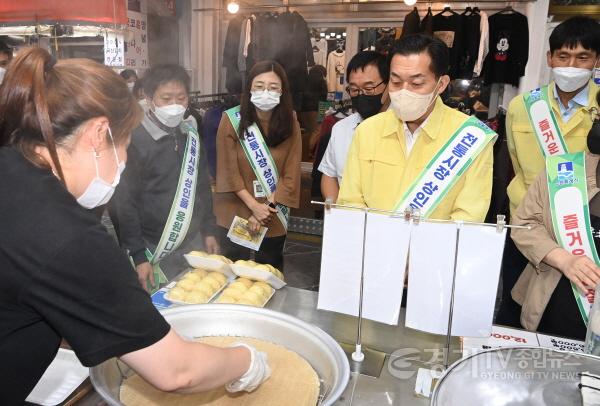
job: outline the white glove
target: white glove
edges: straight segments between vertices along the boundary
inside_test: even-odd
[[[251,357],[250,366],[244,375],[237,380],[230,383],[225,386],[226,390],[231,393],[243,391],[250,392],[254,391],[260,384],[269,378],[271,374],[271,370],[267,362],[267,354],[263,352],[259,352],[253,347],[243,343],[234,343],[229,347],[244,347],[250,351]]]

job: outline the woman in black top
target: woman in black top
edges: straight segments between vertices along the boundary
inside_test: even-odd
[[[3,364],[0,370],[0,405],[21,404],[54,358],[62,337],[67,341],[85,366],[93,366],[117,355],[149,382],[163,390],[190,392],[206,390],[226,384],[229,390],[253,390],[269,373],[265,357],[251,348],[240,347],[221,349],[185,341],[174,332],[153,306],[147,293],[142,289],[128,260],[89,209],[105,203],[110,199],[126,161],[126,149],[132,129],[139,123],[142,112],[121,78],[108,68],[86,59],[61,60],[57,64],[45,50],[33,47],[20,52],[10,66],[0,90],[0,254],[0,356]]]

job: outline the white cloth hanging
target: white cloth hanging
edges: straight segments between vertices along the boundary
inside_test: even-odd
[[[328,92],[344,92],[345,68],[346,63],[345,56],[345,51],[340,51],[340,53],[336,50],[331,52],[328,56],[327,63],[327,76]]]
[[[323,39],[316,39],[311,39],[311,44],[313,48],[313,52],[315,63],[316,65],[320,65],[326,67],[327,65],[327,41]]]
[[[489,51],[489,28],[488,15],[484,11],[480,11],[480,33],[481,31],[479,49],[478,53],[478,57],[473,70],[475,76],[480,76],[483,67],[483,63]]]

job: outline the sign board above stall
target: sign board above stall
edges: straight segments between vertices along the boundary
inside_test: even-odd
[[[1,0],[0,5],[0,24],[17,24],[21,25],[30,23],[41,24],[50,24],[71,22],[76,23],[89,23],[105,25],[123,25],[127,23],[127,13],[125,1],[102,0],[88,1],[54,0]]]
[[[149,67],[148,56],[148,45],[147,6],[146,1],[142,0],[139,1],[129,2],[129,8],[127,12],[127,23],[125,49],[125,67],[133,69],[145,69]]]

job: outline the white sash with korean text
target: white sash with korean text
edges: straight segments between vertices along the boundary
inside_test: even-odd
[[[479,120],[470,116],[456,131],[438,153],[432,158],[423,171],[396,205],[394,211],[403,211],[408,208],[419,210],[421,217],[429,217],[460,177],[471,165],[488,144],[496,139],[497,134]]]
[[[239,137],[239,127],[241,118],[240,113],[240,106],[225,111],[232,124],[240,141],[243,150],[253,171],[265,194],[268,199],[272,196],[276,189],[279,178],[278,170],[259,128],[255,123],[248,127],[245,131],[244,137]],[[277,216],[286,231],[287,229],[289,214],[289,208],[283,204],[277,203]]]
[[[549,101],[548,92],[548,86],[544,86],[523,95],[526,110],[531,124],[534,129],[535,135],[544,157],[562,155],[568,153],[568,149]]]
[[[547,179],[553,228],[558,242],[560,246],[574,256],[586,256],[599,265],[600,261],[594,242],[589,211],[589,202],[587,188],[585,162],[585,155],[582,151],[577,153],[546,157],[546,164]],[[594,289],[583,292],[571,281],[572,288],[576,302],[584,323],[588,323],[590,309],[594,301]]]
[[[196,129],[189,123],[184,121],[179,128],[188,135],[180,174],[176,192],[165,227],[155,251],[149,259],[150,264],[156,264],[176,250],[185,238],[191,222],[193,212],[199,165],[200,147],[200,138]]]

